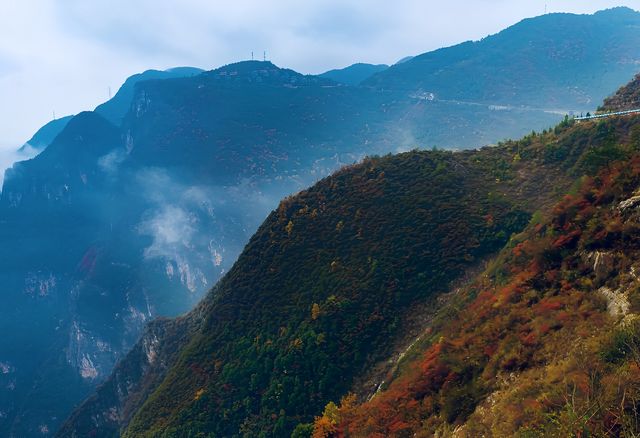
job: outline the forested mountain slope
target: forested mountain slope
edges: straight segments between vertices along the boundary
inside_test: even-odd
[[[314,436],[386,437],[422,436],[493,437],[636,436],[640,430],[638,411],[640,403],[640,285],[637,273],[640,266],[639,226],[640,146],[637,135],[640,119],[593,123],[580,128],[612,133],[624,126],[624,132],[634,132],[631,142],[613,134],[605,147],[595,148],[584,162],[591,170],[556,206],[537,216],[523,232],[515,236],[481,276],[458,294],[455,304],[442,310],[434,326],[423,336],[394,374],[389,376],[384,390],[360,406],[352,396],[344,398],[339,407],[330,403],[315,422]]]
[[[246,289],[256,295],[244,296],[242,287],[232,287],[227,304],[223,292],[218,291],[224,313],[220,315],[215,301],[204,329],[189,344],[157,392],[151,396],[128,428],[125,436],[136,436],[164,431],[167,436],[203,431],[228,436],[242,434],[253,435],[266,432],[278,437],[288,434],[296,421],[308,418],[315,406],[314,397],[321,398],[333,391],[343,391],[353,384],[350,377],[363,372],[367,363],[359,355],[375,358],[397,334],[398,321],[410,314],[415,305],[436,292],[446,290],[446,284],[460,272],[461,265],[450,260],[449,253],[458,257],[479,256],[457,243],[454,234],[468,244],[475,241],[474,235],[490,222],[492,227],[502,222],[500,208],[494,204],[476,215],[478,222],[462,223],[454,218],[442,217],[445,206],[430,202],[440,215],[441,223],[433,217],[423,223],[428,227],[423,231],[418,220],[412,219],[410,204],[400,206],[404,220],[383,225],[385,240],[375,234],[370,237],[380,252],[390,247],[404,248],[396,256],[405,256],[410,266],[412,259],[418,266],[407,268],[380,257],[381,266],[390,266],[387,277],[393,281],[376,292],[361,276],[356,283],[339,281],[336,285],[320,288],[305,300],[306,287],[300,280],[310,277],[307,273],[285,263],[286,257],[272,259],[268,250],[256,253],[268,258],[266,265],[277,272],[303,274],[298,281],[290,280],[282,283],[297,285],[293,289],[277,286],[260,288],[258,281]],[[583,152],[572,172],[592,172],[609,160],[633,151],[638,146],[629,144],[617,150],[611,143],[629,128],[623,121],[622,125],[604,125],[587,129],[567,130],[559,143],[570,156]],[[541,158],[553,162],[546,145],[542,151],[513,144],[507,147],[514,157],[519,153],[521,162],[495,179],[509,181],[509,171],[522,171]],[[307,279],[309,286],[323,283],[322,269],[330,260],[313,260],[312,254],[317,254],[317,248],[331,247],[324,238],[303,260],[309,260],[320,277]],[[281,342],[273,341],[280,351],[274,354],[270,341],[263,347],[257,339],[249,349],[243,336],[236,336],[247,328],[260,339],[267,333]],[[467,409],[467,394],[461,393],[449,402],[455,411]],[[220,361],[219,368],[213,365],[194,373],[194,368],[211,355]],[[521,351],[517,348],[504,354],[505,366],[523,359],[517,356]],[[419,248],[438,248],[431,258],[424,253],[411,253],[412,241]],[[355,260],[358,276],[365,274],[368,259],[363,256]],[[468,206],[471,201],[462,194],[447,193],[438,188],[449,199],[458,199]],[[297,217],[280,213],[279,220],[282,226],[296,223]],[[238,311],[246,306],[249,324],[237,323]],[[501,190],[476,180],[472,185],[492,193]],[[468,219],[473,218],[473,213],[458,205],[455,211]],[[352,215],[333,217],[348,222],[350,218],[357,224],[356,210],[352,210]],[[429,231],[435,228],[447,235],[431,240]],[[508,235],[518,225],[501,227],[497,234]],[[275,305],[276,309],[253,306],[254,300]],[[280,305],[283,309],[281,322],[277,323],[267,315],[277,315]],[[379,217],[394,218],[388,207],[378,213]],[[505,320],[502,333],[507,335],[513,327]],[[235,316],[232,327],[225,323],[227,313]],[[293,211],[308,205],[305,201],[293,203]],[[425,204],[408,192],[418,209]],[[244,408],[238,409],[233,400],[244,400]],[[282,333],[276,330],[278,326],[287,328],[294,333]],[[411,175],[406,184],[422,179],[417,175]],[[255,382],[257,388],[245,388],[242,383]],[[548,134],[538,144],[556,139]],[[231,330],[231,335],[221,339],[218,334]],[[265,361],[271,371],[261,375]],[[334,310],[334,300],[346,302]],[[261,395],[257,404],[253,395],[256,390]],[[347,251],[358,251],[350,241]],[[318,336],[329,345],[317,345]],[[332,350],[328,342],[335,339],[337,344]],[[589,148],[580,151],[580,140]],[[565,241],[563,236],[557,236],[553,242]],[[327,369],[321,368],[326,353]],[[438,272],[446,276],[438,283]],[[234,350],[250,354],[236,356]],[[182,403],[175,394],[184,394]],[[370,416],[369,405],[362,409]],[[281,228],[271,225],[271,233]],[[365,429],[363,436],[369,436],[371,430]],[[566,144],[567,138],[579,144]],[[475,193],[467,185],[466,193]],[[532,333],[538,328],[536,323],[531,328]],[[241,269],[243,258],[235,268]],[[332,191],[339,196],[343,194],[339,190]],[[304,308],[312,310],[304,316]],[[350,231],[357,235],[357,226]],[[545,166],[539,166],[537,171],[543,171]],[[417,276],[412,278],[411,273],[414,269]],[[239,273],[239,283],[245,283]],[[552,347],[539,343],[541,348]],[[308,228],[303,216],[303,227]],[[369,208],[370,215],[377,210]],[[292,295],[283,295],[289,289]],[[507,276],[508,266],[502,275]],[[273,420],[264,422],[270,415]],[[566,309],[572,319],[571,309]],[[447,419],[454,419],[454,412]],[[385,306],[391,300],[390,309]],[[466,317],[454,321],[466,321]],[[483,225],[480,218],[488,221]],[[259,382],[266,378],[262,387]],[[368,293],[358,293],[359,289]]]

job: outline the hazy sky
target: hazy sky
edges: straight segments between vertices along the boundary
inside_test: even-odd
[[[235,0],[229,1],[209,0],[0,0],[0,148],[16,147],[26,140],[43,124],[50,120],[54,111],[60,116],[92,108],[106,99],[109,85],[115,91],[128,75],[151,68],[163,69],[175,66],[189,65],[209,69],[228,63],[249,58],[252,50],[261,54],[264,49],[274,63],[306,73],[317,73],[356,62],[393,63],[400,58],[494,33],[522,19],[544,13],[545,0]],[[548,10],[554,12],[592,13],[596,10],[623,5],[640,10],[640,1],[578,0],[547,0]]]

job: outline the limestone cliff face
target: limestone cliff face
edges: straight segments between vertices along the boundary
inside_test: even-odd
[[[138,342],[123,360],[115,366],[108,380],[99,386],[95,394],[84,402],[78,409],[77,413],[68,419],[58,432],[57,436],[79,438],[87,436],[102,437],[118,437],[122,428],[128,424],[132,416],[139,408],[155,387],[161,382],[170,366],[174,364],[178,351],[176,345],[187,341],[188,336],[193,335],[197,327],[201,322],[201,316],[196,309],[188,316],[174,320],[159,319],[147,326]]]

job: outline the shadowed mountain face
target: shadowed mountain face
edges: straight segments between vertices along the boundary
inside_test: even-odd
[[[117,360],[133,346],[147,321],[159,316],[173,316],[189,311],[230,268],[255,230],[281,198],[308,186],[342,166],[361,160],[366,154],[383,154],[424,146],[469,147],[549,126],[560,116],[531,108],[467,105],[438,99],[422,92],[422,78],[432,74],[429,65],[416,77],[407,74],[402,83],[416,82],[409,88],[374,85],[387,70],[369,79],[366,86],[346,86],[322,77],[306,76],[263,62],[244,62],[197,75],[188,70],[176,78],[161,77],[126,85],[111,102],[74,118],[42,154],[9,170],[0,201],[0,232],[3,256],[8,262],[0,267],[2,305],[0,315],[4,330],[18,334],[0,349],[0,383],[9,389],[0,395],[0,434],[22,437],[56,429],[68,411],[109,374]],[[635,46],[621,51],[610,65],[595,64],[590,77],[599,78],[612,69],[626,75],[627,60],[636,59]],[[550,16],[519,24],[514,28],[544,25],[551,19],[564,24],[565,16]],[[532,82],[530,93],[546,93],[546,85],[557,91],[559,81]],[[477,76],[472,70],[463,78],[451,75],[452,88],[468,90],[468,78]],[[596,18],[585,15],[567,23],[572,26],[591,26]],[[536,46],[541,56],[565,40],[549,40],[545,46]],[[553,77],[554,63],[539,66],[546,78]],[[576,31],[589,53],[591,39]],[[511,95],[503,89],[496,89],[502,102]],[[593,84],[580,85],[587,91],[601,82],[595,78]],[[500,163],[496,163],[494,179],[500,179]],[[422,176],[437,178],[437,169]],[[458,182],[455,178],[446,180],[454,187]],[[61,396],[59,388],[69,388]]]
[[[140,82],[151,80],[156,80],[189,77],[196,76],[204,71],[200,69],[191,67],[179,67],[163,71],[151,70],[129,77],[111,100],[98,106],[95,111],[116,126],[120,126],[130,107],[135,91],[135,85]]]
[[[165,79],[195,76],[203,72],[203,70],[190,67],[180,67],[163,71],[151,70],[129,77],[113,98],[97,107],[95,111],[101,115],[116,126],[120,126],[121,123],[129,109],[133,97],[135,85],[139,82],[155,79]],[[29,158],[33,157],[50,145],[53,141],[65,128],[73,116],[68,116],[56,119],[48,123],[38,130],[34,136],[20,148],[19,152]]]

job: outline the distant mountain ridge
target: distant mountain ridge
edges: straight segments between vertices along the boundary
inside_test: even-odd
[[[368,135],[380,135],[379,127],[367,133],[364,113],[360,118],[346,118],[367,95],[354,94],[357,100],[343,99],[353,94],[329,80],[300,74],[267,63],[248,63],[227,66],[195,77],[139,82],[122,127],[115,126],[95,111],[76,115],[48,148],[37,157],[9,168],[0,201],[0,234],[3,258],[12,262],[0,267],[3,290],[2,330],[22,333],[24,337],[0,339],[1,362],[10,367],[2,382],[17,389],[0,395],[0,431],[9,436],[37,436],[41,424],[53,429],[61,413],[86,396],[91,388],[107,376],[118,359],[133,346],[145,323],[154,317],[175,315],[191,309],[206,291],[231,265],[253,231],[275,201],[343,164],[358,160]],[[38,354],[30,354],[29,336],[38,340]],[[33,262],[33,253],[39,254],[37,266]],[[21,317],[27,311],[32,316],[28,320]],[[63,395],[56,389],[68,387]]]
[[[122,120],[128,111],[132,101],[134,92],[134,88],[137,83],[148,80],[177,78],[194,76],[204,72],[204,70],[191,67],[177,67],[163,71],[151,70],[129,77],[121,87],[113,98],[97,107],[95,111],[117,126],[121,124]],[[35,135],[20,148],[19,152],[31,155],[35,155],[45,149],[48,145],[52,143],[56,136],[61,133],[73,116],[65,116],[51,121],[38,130]]]
[[[389,68],[389,66],[385,64],[374,65],[374,64],[357,63],[345,68],[331,70],[321,74],[319,76],[327,78],[343,84],[355,86],[358,85],[375,74],[383,71]]]
[[[640,61],[640,34],[636,31],[640,23],[640,13],[627,8],[622,7],[599,12],[593,15],[551,14],[525,20],[499,33],[475,42],[467,42],[420,55],[377,74],[365,81],[364,85],[389,90],[401,90],[407,92],[433,93],[437,99],[466,101],[477,103],[571,110],[591,110],[610,94],[615,84],[627,83],[637,72]],[[590,73],[594,68],[603,73],[597,79]]]

